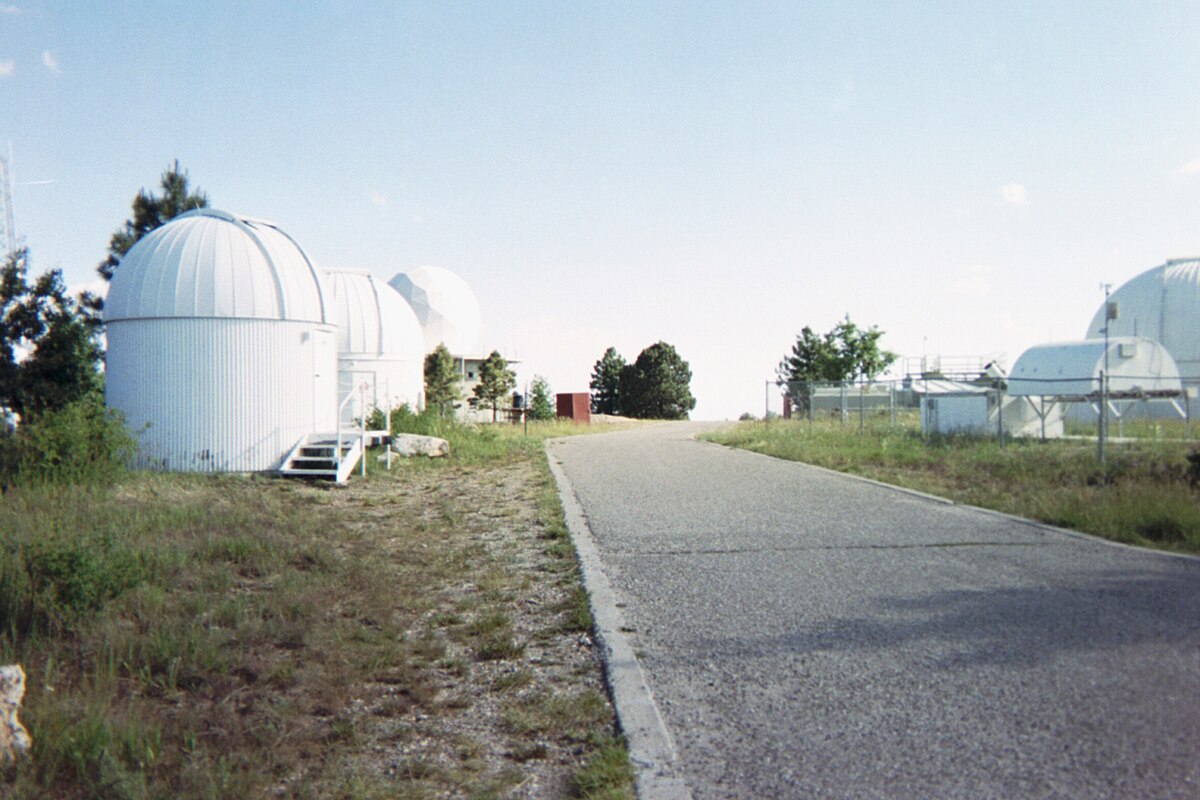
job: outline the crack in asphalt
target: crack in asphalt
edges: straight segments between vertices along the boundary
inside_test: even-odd
[[[721,555],[751,553],[834,551],[845,550],[897,550],[975,547],[1047,547],[1050,543],[1036,542],[946,542],[915,544],[881,544],[775,547],[744,548],[678,549],[652,550],[612,550],[613,555],[630,556],[701,555]]]

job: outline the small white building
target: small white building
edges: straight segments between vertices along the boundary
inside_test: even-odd
[[[110,285],[103,312],[107,336],[106,403],[123,414],[138,438],[140,466],[181,471],[257,471],[278,469],[291,448],[308,433],[336,430],[337,343],[321,277],[299,245],[272,222],[202,208],[179,216],[143,237],[123,258]]]
[[[416,411],[423,407],[424,385],[423,374],[425,350],[423,333],[413,310],[395,290],[366,271],[348,270],[326,270],[326,286],[337,327],[339,376],[338,389],[339,404],[349,394],[353,396],[344,408],[351,417],[359,417],[373,408],[388,410],[406,404]]]
[[[1063,431],[1062,409],[1051,408],[1044,415],[1039,407],[1029,402],[1027,398],[1006,395],[1002,388],[969,382],[932,379],[913,382],[912,389],[921,399],[921,424],[923,432],[945,434],[965,434],[987,436],[1039,437],[1048,438],[1061,436]]]

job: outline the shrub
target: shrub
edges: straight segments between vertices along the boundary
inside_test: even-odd
[[[0,486],[7,487],[14,484],[75,483],[112,483],[122,475],[136,450],[135,442],[119,413],[105,408],[102,397],[95,393],[59,409],[39,414],[10,435],[0,437]]]

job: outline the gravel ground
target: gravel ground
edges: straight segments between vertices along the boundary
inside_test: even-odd
[[[390,683],[364,683],[360,688],[357,768],[394,787],[397,797],[563,798],[572,796],[571,778],[594,749],[593,739],[614,733],[615,718],[605,692],[601,666],[590,635],[571,624],[572,597],[578,583],[572,562],[551,555],[537,503],[544,488],[542,470],[532,461],[520,460],[505,465],[408,471],[400,481],[353,482],[334,493],[337,517],[383,544],[378,557],[387,558],[389,520],[416,519],[416,527],[440,532],[430,539],[428,565],[449,557],[463,565],[425,592],[422,613],[405,634],[424,671],[425,695],[418,698]],[[474,627],[498,612],[509,620],[512,650],[501,657],[480,654],[487,641]],[[398,560],[424,570],[421,560],[413,561],[411,536],[391,539]],[[404,586],[403,572],[397,574],[397,586]]]

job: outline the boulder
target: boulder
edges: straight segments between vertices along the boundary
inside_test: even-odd
[[[31,737],[18,719],[18,713],[25,689],[25,674],[20,664],[0,667],[0,764],[9,763],[28,754],[31,747]]]
[[[436,437],[402,433],[392,435],[391,448],[395,454],[405,457],[419,456],[436,457],[448,456],[450,451],[449,444],[447,440]]]

